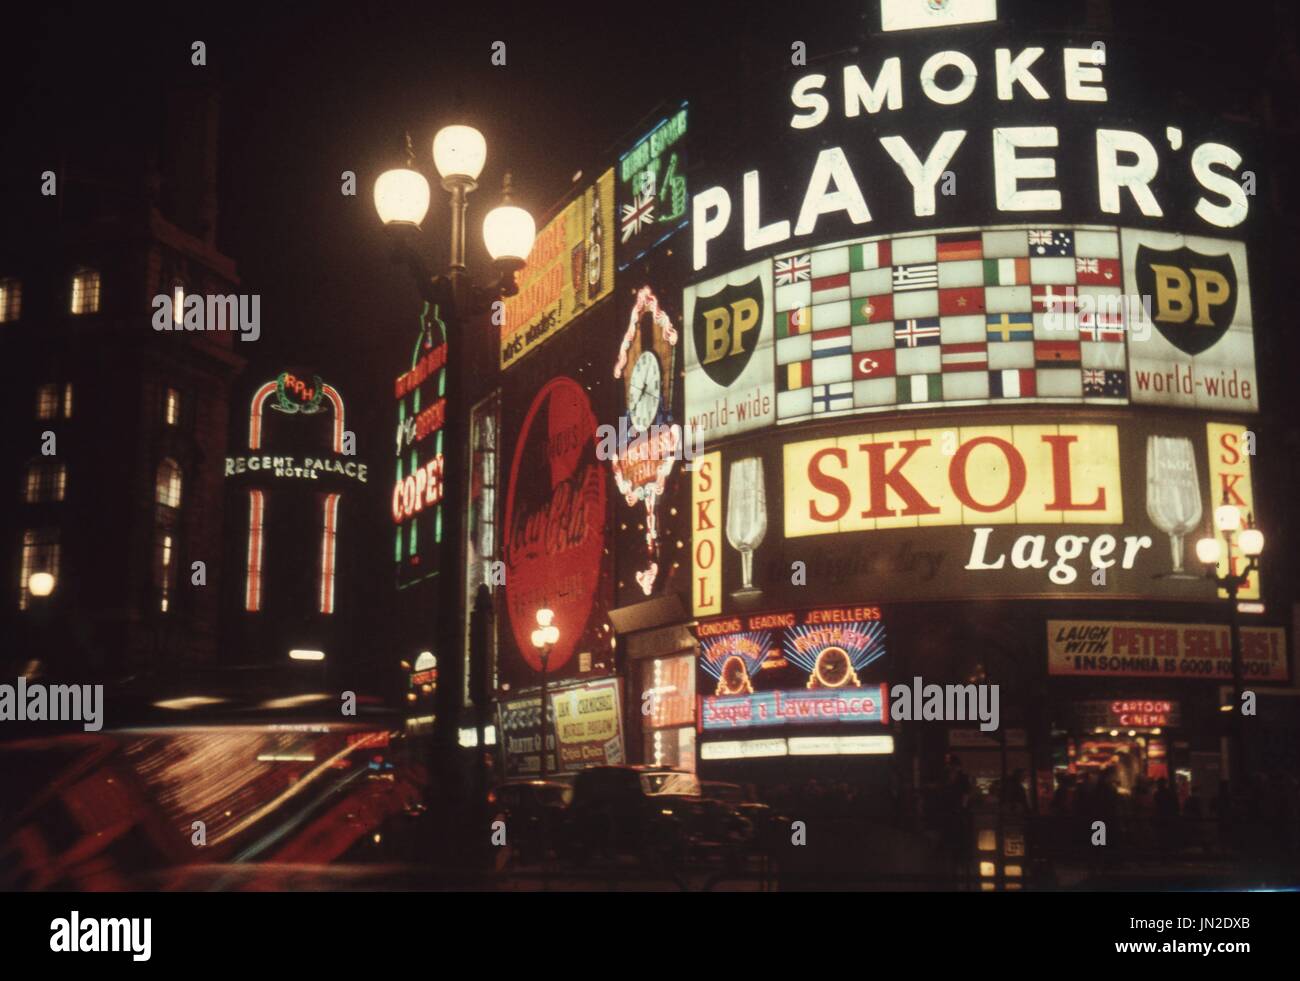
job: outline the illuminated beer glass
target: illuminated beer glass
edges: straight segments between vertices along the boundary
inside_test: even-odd
[[[764,540],[767,524],[765,489],[761,459],[752,457],[733,461],[731,466],[726,525],[727,539],[731,546],[740,552],[742,561],[742,587],[739,593],[755,593],[752,579],[753,553]]]
[[[1202,503],[1191,439],[1182,437],[1148,436],[1146,513],[1156,527],[1171,537],[1172,572],[1167,575],[1176,578],[1198,578],[1185,573],[1183,565],[1184,536],[1199,525],[1202,514]]]

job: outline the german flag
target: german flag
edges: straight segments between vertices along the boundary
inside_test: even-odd
[[[955,235],[938,236],[936,250],[937,261],[944,261],[982,259],[982,240],[979,233],[960,233]]]

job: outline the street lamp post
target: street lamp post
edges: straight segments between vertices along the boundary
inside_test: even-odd
[[[537,610],[536,617],[538,628],[531,633],[532,644],[539,650],[541,683],[541,707],[539,728],[541,732],[539,774],[539,779],[545,780],[547,775],[546,756],[547,675],[549,654],[559,639],[559,628],[553,624],[554,614],[552,610],[545,608]]]
[[[514,275],[524,266],[535,237],[535,222],[527,212],[509,203],[510,183],[506,175],[504,203],[487,214],[484,226],[485,243],[496,270],[496,278],[482,287],[470,281],[465,262],[465,218],[468,194],[475,189],[487,155],[483,136],[470,126],[454,125],[438,130],[432,145],[434,163],[451,198],[450,259],[446,275],[435,275],[417,247],[420,228],[430,205],[428,180],[416,168],[409,134],[406,139],[406,166],[386,171],[377,178],[374,188],[375,207],[391,239],[394,260],[407,266],[423,299],[439,309],[448,331],[449,346],[444,396],[447,408],[444,423],[449,451],[443,470],[443,536],[435,639],[439,666],[439,682],[435,697],[435,752],[450,786],[458,786],[454,761],[457,753],[461,688],[460,550],[462,534],[464,473],[469,430],[464,377],[470,366],[464,327],[470,317],[488,312],[494,302],[519,292]]]
[[[1247,756],[1244,719],[1242,711],[1243,669],[1238,611],[1238,593],[1258,566],[1258,560],[1264,548],[1264,537],[1261,531],[1253,526],[1251,516],[1247,516],[1244,528],[1240,509],[1229,502],[1225,491],[1224,503],[1214,510],[1215,527],[1223,534],[1225,550],[1213,535],[1202,538],[1196,544],[1197,557],[1206,566],[1206,575],[1228,594],[1229,620],[1233,691],[1232,704],[1226,708],[1233,713],[1232,728],[1232,756],[1229,763],[1231,783],[1239,799],[1247,787]],[[1248,562],[1241,571],[1237,571],[1236,548]],[[1222,576],[1217,573],[1218,562],[1226,554],[1226,571]]]
[[[38,571],[29,576],[27,583],[27,588],[31,598],[31,612],[27,632],[27,658],[28,663],[41,661],[42,646],[48,651],[52,646],[48,637],[44,638],[46,642],[43,646],[41,641],[50,617],[51,596],[57,583],[54,575],[47,571]]]

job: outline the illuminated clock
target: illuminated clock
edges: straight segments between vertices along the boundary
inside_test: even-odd
[[[726,660],[719,675],[719,682],[716,695],[730,695],[748,693],[752,693],[748,670],[743,659],[736,655],[731,655]]]
[[[657,355],[652,351],[646,350],[641,353],[634,364],[629,380],[627,404],[630,421],[637,430],[646,431],[657,416],[661,399],[661,369]]]
[[[856,685],[860,683],[853,668],[848,654],[843,648],[836,646],[828,646],[818,654],[813,673],[809,680],[808,687],[838,688],[850,684]]]

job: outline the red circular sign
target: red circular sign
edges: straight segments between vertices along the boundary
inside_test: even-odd
[[[531,641],[539,608],[551,608],[560,636],[548,659],[548,673],[558,671],[571,660],[587,629],[596,598],[605,547],[606,521],[606,494],[604,476],[595,454],[596,419],[585,389],[575,380],[563,376],[552,379],[536,396],[522,424],[511,467],[505,514],[506,606],[516,646],[533,671],[540,671],[540,654]]]

